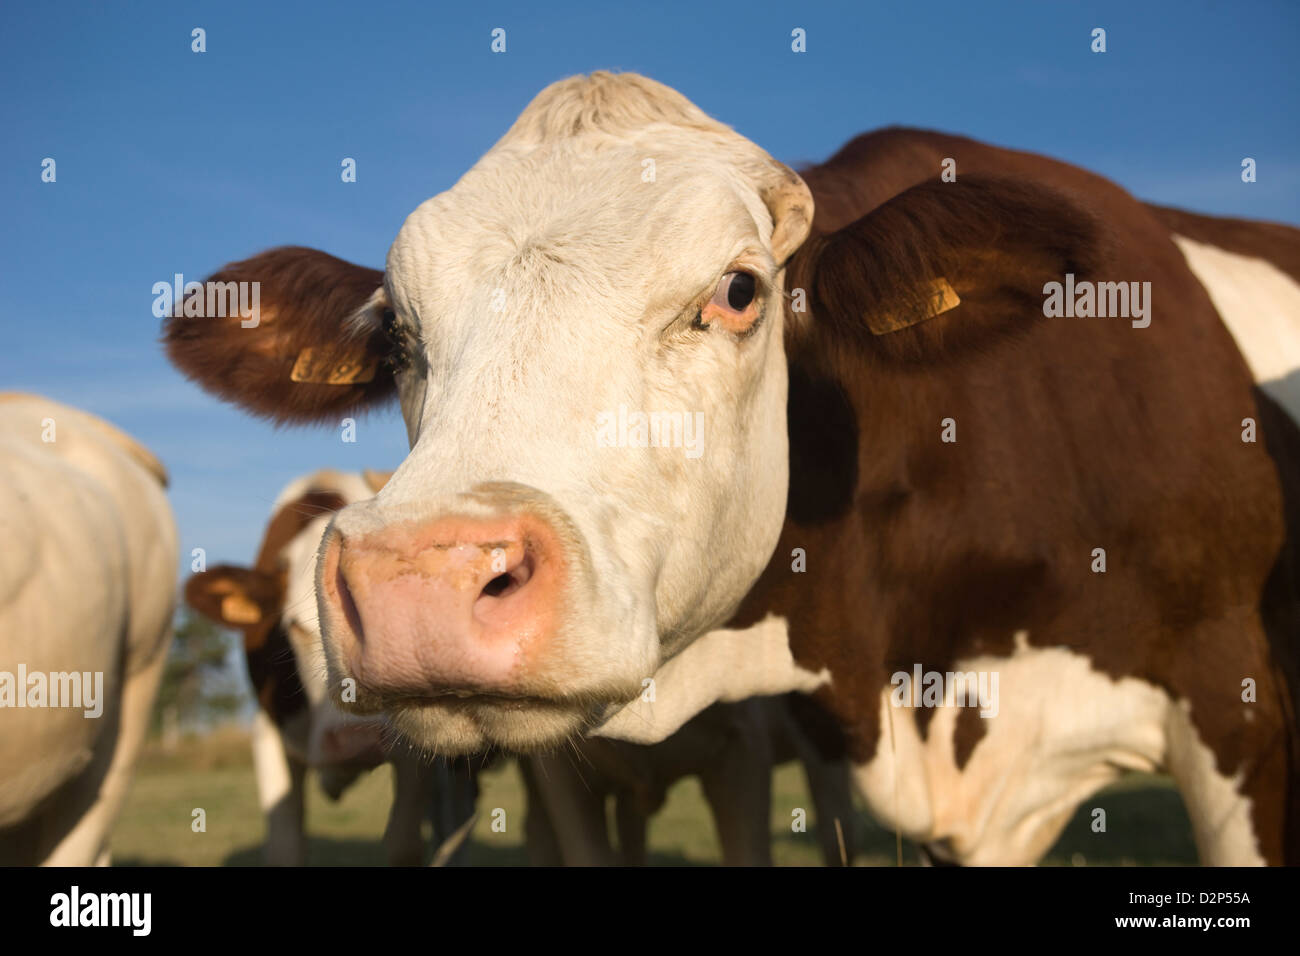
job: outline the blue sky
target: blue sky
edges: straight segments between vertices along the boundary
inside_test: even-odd
[[[380,265],[401,221],[420,201],[446,188],[490,146],[537,91],[556,78],[600,68],[640,71],[666,82],[791,165],[824,158],[857,132],[894,123],[941,129],[1056,156],[1103,173],[1144,198],[1208,212],[1300,222],[1300,75],[1294,67],[1300,5],[1292,2],[1067,3],[669,3],[621,4],[263,3],[123,3],[8,5],[0,15],[0,123],[8,147],[0,151],[0,308],[6,333],[0,355],[0,388],[36,391],[105,416],[145,441],[169,465],[183,551],[205,547],[209,561],[251,559],[275,494],[290,478],[315,467],[393,468],[405,453],[405,436],[395,412],[362,419],[355,445],[328,429],[279,430],[209,398],[171,369],[158,347],[151,286],[179,272],[199,280],[226,262],[285,242],[314,246],[365,264]],[[1239,164],[1246,155],[1258,160],[1258,183],[1242,184]],[[357,159],[358,182],[340,182],[341,158]],[[1091,29],[1107,29],[1107,53],[1090,52]],[[490,31],[506,29],[507,53],[490,52]],[[193,27],[206,29],[207,53],[190,52]],[[807,53],[790,52],[794,27],[807,30]],[[57,161],[57,183],[39,179],[44,157]]]

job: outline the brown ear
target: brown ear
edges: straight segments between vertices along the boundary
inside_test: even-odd
[[[1015,334],[1042,312],[1044,284],[1071,272],[1081,278],[1095,273],[1108,256],[1108,246],[1096,221],[1063,196],[1041,187],[990,178],[970,177],[955,183],[932,181],[910,188],[837,232],[809,240],[793,257],[787,281],[787,290],[805,289],[810,323],[830,326],[887,357],[919,358],[941,348],[948,352],[995,336]],[[796,334],[804,316],[791,315]]]
[[[257,647],[265,638],[265,634],[278,622],[283,602],[283,585],[277,576],[252,569],[229,565],[220,565],[191,576],[185,585],[185,600],[192,608],[220,624],[245,631],[245,647]]]
[[[773,219],[774,228],[771,240],[771,248],[774,259],[778,265],[784,265],[808,236],[814,216],[814,202],[810,191],[803,179],[795,172],[782,164],[772,160],[771,169],[766,171],[767,179],[760,188],[760,193]]]
[[[280,247],[226,266],[204,282],[205,293],[193,292],[164,320],[162,340],[171,362],[205,389],[256,414],[281,422],[324,421],[395,396],[394,374],[388,360],[393,350],[384,329],[383,272],[358,266],[316,250],[299,247]],[[227,308],[223,290],[235,289],[227,283],[250,283],[244,298],[255,306],[249,319]]]

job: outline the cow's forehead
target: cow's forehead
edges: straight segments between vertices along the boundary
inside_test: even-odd
[[[507,283],[512,275],[547,271],[557,297],[579,285],[590,291],[643,296],[668,285],[702,284],[742,248],[767,248],[772,226],[761,198],[740,172],[717,157],[666,152],[651,141],[594,147],[576,140],[527,151],[501,150],[487,156],[451,189],[423,203],[408,217],[388,254],[388,282],[398,307],[419,313],[443,308],[456,293],[477,286]]]

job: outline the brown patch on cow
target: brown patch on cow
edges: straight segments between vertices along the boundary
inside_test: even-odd
[[[363,309],[378,310],[383,304],[371,298],[383,288],[383,273],[304,247],[280,247],[226,266],[206,281],[260,283],[260,319],[256,327],[242,328],[240,315],[224,317],[186,317],[179,302],[174,315],[164,320],[162,341],[171,360],[190,378],[220,397],[277,422],[310,422],[331,420],[341,414],[392,399],[396,388],[393,369],[386,360],[395,350],[378,315],[359,314]],[[293,370],[304,350],[310,350],[314,367],[337,368],[349,363],[377,364],[373,379],[332,384],[293,381]]]
[[[983,738],[987,730],[987,720],[980,716],[978,707],[959,707],[953,734],[954,763],[959,772],[963,770],[970,758],[976,746]]]
[[[787,519],[803,523],[819,523],[842,517],[853,504],[857,482],[858,424],[853,410],[839,385],[830,379],[813,377],[792,364],[789,371],[787,414],[790,449],[790,489],[787,499]]]
[[[815,239],[790,262],[786,287],[808,289],[809,311],[787,333],[791,378],[791,486],[785,526],[771,562],[730,624],[745,627],[773,613],[788,619],[794,660],[809,671],[830,670],[833,682],[813,695],[841,722],[853,761],[870,762],[880,739],[879,700],[893,670],[956,670],[958,661],[979,655],[1010,656],[1018,630],[1036,647],[1059,646],[1087,656],[1100,674],[1145,680],[1188,704],[1198,735],[1227,777],[1241,772],[1263,854],[1271,862],[1300,862],[1300,782],[1296,760],[1297,544],[1300,512],[1288,499],[1300,484],[1300,468],[1285,469],[1275,442],[1300,449],[1294,427],[1270,414],[1232,337],[1170,236],[1170,228],[1239,252],[1261,251],[1273,227],[1232,244],[1147,207],[1105,179],[1053,160],[923,131],[888,130],[860,137],[824,165],[802,172],[816,199]],[[1098,281],[1150,281],[1155,296],[1151,325],[1137,330],[1126,320],[1042,317],[1043,283],[1092,270]],[[888,335],[871,336],[866,312],[917,309],[926,283],[940,274],[951,281],[963,303],[948,313]],[[967,761],[982,730],[962,714],[955,749]],[[1270,448],[1240,441],[1240,420],[1258,419]],[[1246,720],[1240,696],[1243,676],[1257,678],[1260,697]],[[804,441],[795,427],[819,420],[838,424],[820,441]],[[957,183],[939,183],[940,162],[951,155],[962,172]],[[788,555],[796,546],[807,552],[809,573],[792,573]],[[1091,551],[1106,548],[1107,573],[1091,572]],[[946,417],[957,422],[957,442],[939,440]]]

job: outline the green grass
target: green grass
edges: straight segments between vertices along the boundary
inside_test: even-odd
[[[260,865],[264,823],[258,805],[247,739],[229,730],[184,742],[174,755],[148,750],[138,768],[135,785],[112,839],[115,865]],[[1195,864],[1190,826],[1179,795],[1166,778],[1132,776],[1085,802],[1044,862],[1050,865],[1122,865]],[[383,865],[381,839],[391,795],[391,771],[385,766],[359,780],[337,803],[329,802],[309,775],[307,806],[309,839],[308,862],[312,865]],[[523,843],[524,791],[514,762],[505,762],[481,775],[480,814],[467,851],[471,865],[527,865]],[[650,863],[660,865],[714,865],[721,859],[718,842],[698,781],[689,778],[672,787],[666,805],[649,825]],[[779,768],[774,775],[772,825],[774,861],[779,865],[821,865],[821,856],[812,819],[807,833],[791,833],[791,808],[811,807],[801,770],[793,764]],[[895,835],[859,812],[857,864],[895,866]],[[1106,808],[1107,833],[1091,832],[1091,809]],[[206,832],[196,833],[190,828],[195,807],[206,812]],[[919,860],[915,846],[903,841],[903,864],[915,865]],[[505,832],[492,832],[492,810],[505,810]]]

